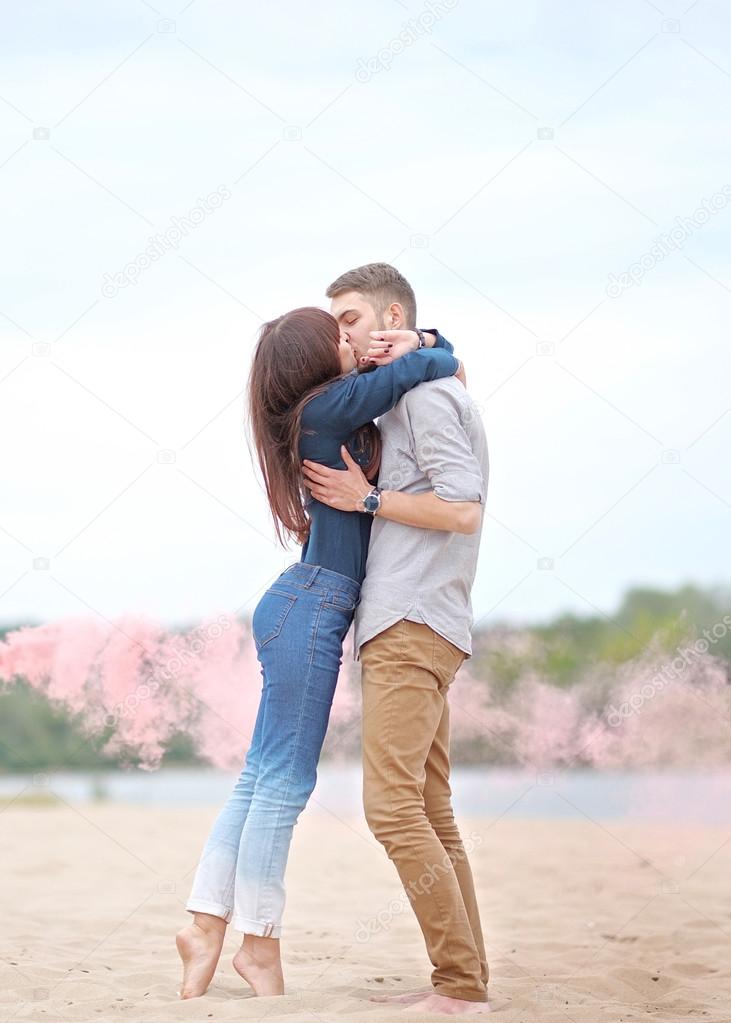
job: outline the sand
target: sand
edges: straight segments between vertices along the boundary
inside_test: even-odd
[[[3,903],[0,1020],[66,1021],[107,1020],[155,1021],[266,1020],[308,1021],[422,1019],[367,1001],[372,993],[413,990],[428,984],[429,966],[418,927],[402,899],[395,872],[361,818],[345,819],[308,808],[296,829],[290,862],[283,956],[288,994],[280,998],[254,998],[229,963],[240,938],[230,929],[214,984],[203,998],[182,1002],[176,996],[181,975],[173,936],[191,917],[183,910],[196,860],[217,808],[163,809],[100,803],[33,807],[15,801],[1,813]],[[488,947],[492,1018],[517,1023],[585,1023],[648,1020],[731,1021],[731,836],[726,829],[593,820],[532,822],[505,816],[496,820],[461,820],[463,835],[473,834],[476,847],[472,854]]]

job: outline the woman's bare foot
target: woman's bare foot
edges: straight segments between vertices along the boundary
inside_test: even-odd
[[[440,1014],[475,1014],[486,1013],[490,1011],[490,1005],[486,1002],[474,1002],[446,996],[434,992],[411,1004],[403,1011],[410,1012],[432,1012]]]
[[[202,996],[212,981],[221,952],[226,928],[226,921],[219,917],[201,913],[196,913],[192,924],[180,930],[176,936],[176,945],[183,964],[183,980],[179,994],[182,1000]]]
[[[238,973],[252,988],[256,996],[284,995],[284,984],[281,964],[279,939],[262,937],[246,934],[242,943],[233,960],[233,966]]]
[[[388,995],[384,994],[379,994],[370,996],[369,1000],[373,1002],[384,1003],[398,1003],[409,1004],[423,999],[433,991],[432,987],[418,992],[405,993]]]

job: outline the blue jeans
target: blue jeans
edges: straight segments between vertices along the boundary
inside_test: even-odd
[[[315,786],[317,765],[326,732],[342,657],[342,646],[359,598],[360,584],[341,574],[315,566],[299,563],[288,567],[262,597],[253,614],[252,630],[264,680],[254,731],[243,769],[229,799],[217,817],[202,854],[186,909],[220,916],[243,933],[279,938],[285,899],[284,875],[294,826]]]

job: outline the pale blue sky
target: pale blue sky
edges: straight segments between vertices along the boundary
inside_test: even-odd
[[[728,582],[727,536],[731,522],[729,336],[731,209],[723,205],[620,297],[608,297],[607,283],[651,251],[654,241],[731,185],[728,128],[731,111],[730,11],[720,0],[516,3],[378,1],[361,10],[332,2],[280,3],[275,7],[211,0],[182,4],[76,1],[27,5],[4,14],[0,87],[1,290],[0,295],[0,425],[6,440],[0,484],[0,621],[139,612],[171,622],[253,607],[261,591],[289,558],[277,549],[240,426],[248,361],[260,321],[302,304],[324,304],[325,285],[350,266],[377,259],[395,262],[417,289],[421,325],[438,325],[466,360],[471,389],[484,411],[492,464],[487,520],[473,604],[480,621],[545,619],[565,609],[611,614],[627,586]],[[136,261],[149,242],[220,187],[231,196],[112,298],[101,284]],[[408,20],[415,39],[399,53],[398,38]],[[367,82],[355,75],[362,66],[380,67]]]

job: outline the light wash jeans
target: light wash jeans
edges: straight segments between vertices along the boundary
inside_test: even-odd
[[[262,597],[253,615],[252,628],[263,677],[263,687],[254,731],[243,769],[228,800],[215,821],[199,862],[186,910],[217,915],[244,933],[279,938],[285,899],[284,875],[294,826],[316,784],[316,770],[327,727],[342,656],[342,646],[359,598],[360,583],[333,571],[300,563],[288,567]]]

